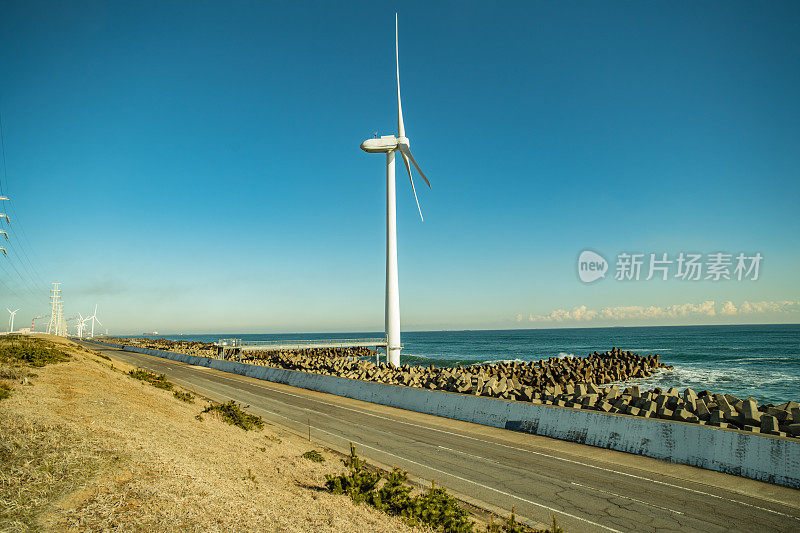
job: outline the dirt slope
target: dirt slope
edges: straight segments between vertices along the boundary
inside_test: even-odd
[[[340,472],[341,464],[336,456],[324,451],[325,463],[314,463],[300,456],[308,450],[322,448],[269,424],[261,431],[246,432],[205,414],[203,422],[195,418],[207,403],[198,397],[193,405],[178,401],[171,393],[133,379],[122,372],[131,369],[101,358],[67,341],[59,340],[73,355],[72,360],[36,369],[29,386],[15,382],[11,397],[0,402],[0,530],[46,530],[331,531],[413,531],[403,523],[365,506],[356,506],[345,496],[334,496],[320,490],[326,473]]]

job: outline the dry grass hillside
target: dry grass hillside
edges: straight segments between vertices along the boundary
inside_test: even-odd
[[[102,358],[67,341],[49,337],[71,355],[69,360],[36,368],[0,366],[0,389],[11,387],[10,396],[0,401],[0,531],[48,530],[67,531],[105,530],[272,531],[412,531],[406,524],[364,505],[354,505],[346,495],[337,496],[314,488],[324,485],[324,475],[343,470],[339,458],[297,436],[267,424],[262,430],[246,431],[227,424],[210,413],[196,419],[207,403],[200,398],[189,404],[176,398],[172,391],[160,389],[125,374],[132,368]],[[303,453],[316,448],[326,460],[318,464],[302,457]]]

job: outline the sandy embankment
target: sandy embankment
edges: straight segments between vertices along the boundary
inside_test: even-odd
[[[317,464],[300,457],[305,451],[322,448],[269,423],[263,430],[247,432],[204,414],[203,422],[195,418],[207,403],[198,397],[193,405],[176,400],[171,392],[157,389],[119,372],[130,368],[100,358],[60,338],[74,356],[71,361],[36,369],[30,385],[15,384],[11,397],[0,402],[0,457],[0,530],[45,529],[54,530],[93,530],[97,529],[230,531],[241,530],[292,531],[413,531],[401,521],[364,506],[356,506],[345,496],[336,496],[316,489],[324,484],[324,474],[341,471],[342,464],[334,454],[323,451],[326,462]]]

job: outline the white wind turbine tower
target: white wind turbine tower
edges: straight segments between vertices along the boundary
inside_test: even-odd
[[[20,309],[19,308],[13,311],[7,308],[7,310],[10,314],[9,322],[10,326],[9,333],[13,333],[13,328],[14,318],[16,314]]]
[[[91,320],[91,329],[90,338],[94,338],[94,328],[95,322],[101,325],[102,327],[102,323],[98,320],[96,316],[97,310],[97,304],[96,304],[93,315],[89,316],[86,320]]]
[[[386,177],[387,191],[386,214],[386,278],[385,311],[385,329],[387,344],[387,357],[390,364],[399,367],[401,346],[400,337],[399,289],[398,279],[396,227],[395,152],[399,151],[404,161],[421,218],[422,214],[409,164],[409,159],[430,189],[430,184],[411,153],[409,140],[405,135],[400,94],[399,71],[399,56],[397,18],[395,30],[396,44],[397,106],[398,136],[390,135],[364,141],[361,145],[361,149],[369,153],[386,153]]]

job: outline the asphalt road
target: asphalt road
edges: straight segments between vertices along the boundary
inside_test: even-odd
[[[217,401],[232,399],[250,405],[250,411],[304,436],[310,428],[312,439],[344,452],[353,441],[360,456],[382,466],[400,466],[416,478],[430,480],[487,509],[509,511],[514,505],[517,514],[537,523],[548,524],[553,513],[566,532],[602,531],[800,531],[800,491],[721,473],[603,449],[392,408],[194,366],[160,358],[87,344],[86,346],[127,363],[163,374],[182,386]]]

